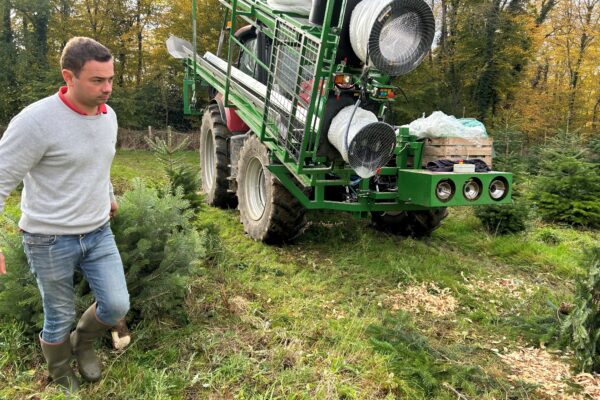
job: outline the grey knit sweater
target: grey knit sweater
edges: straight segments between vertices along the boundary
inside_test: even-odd
[[[109,220],[110,201],[114,199],[110,182],[110,168],[114,156],[117,136],[117,119],[113,110],[107,106],[107,113],[93,116],[81,115],[69,108],[56,94],[31,104],[13,118],[0,142],[0,213],[9,194],[22,180],[24,184],[21,201],[22,216],[18,226],[26,232],[43,234],[83,234],[98,228]]]

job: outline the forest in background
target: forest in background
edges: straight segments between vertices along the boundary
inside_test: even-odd
[[[405,123],[437,109],[458,116],[477,117],[493,132],[514,138],[516,142],[540,144],[561,132],[577,132],[585,138],[600,131],[600,0],[427,0],[436,15],[437,35],[431,52],[418,69],[394,81],[403,90],[394,109],[395,123]],[[185,117],[182,112],[182,90],[183,66],[168,55],[164,43],[170,34],[191,39],[191,0],[119,0],[108,2],[96,0],[0,0],[0,125],[5,124],[27,104],[55,92],[61,84],[58,63],[61,50],[70,37],[80,35],[93,37],[109,47],[115,56],[115,87],[110,103],[118,113],[120,126],[132,129],[142,129],[149,125],[161,128],[170,125],[180,130],[195,129],[199,122]],[[218,0],[198,0],[198,51],[215,51],[222,22],[222,12]]]

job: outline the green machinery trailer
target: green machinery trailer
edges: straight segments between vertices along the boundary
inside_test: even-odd
[[[260,0],[219,0],[225,14],[217,52],[198,54],[196,48],[196,4],[193,0],[193,43],[172,36],[167,42],[168,51],[185,63],[184,104],[186,114],[202,116],[200,154],[202,189],[209,204],[221,207],[238,207],[245,231],[255,240],[278,242],[290,240],[302,232],[306,210],[321,209],[344,211],[359,217],[371,217],[376,228],[404,235],[424,236],[435,229],[447,214],[447,207],[506,204],[511,202],[512,175],[508,173],[491,171],[473,172],[470,167],[457,172],[435,172],[423,167],[425,141],[411,134],[408,128],[390,125],[387,120],[391,105],[396,99],[392,78],[409,72],[418,65],[430,49],[435,31],[432,11],[423,0],[315,0],[289,7],[290,1]],[[198,95],[208,87],[211,103],[203,110],[198,109]]]

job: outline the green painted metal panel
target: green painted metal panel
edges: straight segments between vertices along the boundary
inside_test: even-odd
[[[439,173],[426,170],[420,170],[408,169],[398,171],[399,199],[404,202],[425,207],[460,206],[489,205],[496,204],[507,204],[511,203],[512,182],[512,174],[501,172],[469,173]],[[504,199],[497,201],[492,199],[489,194],[489,186],[491,182],[500,177],[506,179],[509,188],[507,194]],[[447,180],[452,182],[455,188],[454,195],[447,201],[440,201],[437,197],[435,192],[437,183]],[[463,189],[466,182],[472,179],[478,180],[481,184],[481,194],[476,200],[467,200],[463,194]]]

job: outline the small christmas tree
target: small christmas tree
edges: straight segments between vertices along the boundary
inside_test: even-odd
[[[476,207],[475,214],[482,223],[485,229],[490,233],[497,235],[516,233],[526,230],[526,223],[530,214],[530,205],[526,198],[521,194],[521,188],[525,179],[526,175],[521,159],[518,155],[513,154],[508,156],[498,157],[495,163],[499,170],[504,170],[511,171],[513,175],[512,198],[514,203],[506,205],[495,205]]]
[[[183,162],[181,151],[187,147],[189,140],[185,139],[178,145],[172,145],[171,135],[169,131],[168,141],[166,143],[162,138],[146,139],[146,141],[163,167],[171,183],[170,192],[173,195],[178,187],[183,188],[183,198],[187,200],[191,208],[195,210],[199,210],[203,201],[199,193],[199,182],[198,173],[190,165]]]
[[[575,306],[563,323],[562,328],[563,337],[565,337],[574,351],[578,362],[578,366],[581,371],[590,372],[600,372],[600,252],[600,248],[594,248],[587,253],[589,262],[587,270],[587,275],[580,280],[577,285],[576,302]]]
[[[190,222],[194,211],[189,208],[189,202],[183,198],[183,189],[179,187],[172,193],[166,187],[161,197],[157,190],[146,187],[140,179],[133,181],[133,189],[119,199],[119,212],[112,225],[123,262],[130,296],[131,309],[128,319],[152,319],[161,316],[185,322],[186,317],[183,305],[189,278],[200,264],[210,255],[210,248],[214,247],[214,233],[209,228],[198,232]],[[12,227],[2,229],[0,238],[7,260],[7,275],[0,277],[0,319],[21,321],[33,338],[42,327],[43,313],[41,299],[34,276],[29,269],[15,222],[8,222]],[[75,279],[76,303],[81,312],[93,302],[92,294],[81,274],[76,272]]]
[[[572,225],[596,228],[600,227],[600,164],[586,161],[587,151],[580,144],[575,134],[560,133],[543,152],[540,174],[536,180],[532,192],[532,199],[536,202],[539,214],[545,220],[551,222],[567,223]]]
[[[0,320],[11,320],[22,322],[26,328],[27,334],[33,337],[42,329],[43,321],[43,307],[41,298],[34,275],[30,271],[23,248],[21,235],[17,233],[18,229],[17,222],[5,217],[6,221],[0,233],[0,243],[6,258],[7,275],[0,276]]]
[[[184,317],[183,304],[188,277],[206,256],[206,244],[209,239],[207,231],[197,232],[193,227],[190,221],[193,212],[189,207],[188,201],[182,198],[182,188],[176,189],[174,194],[166,192],[162,197],[158,195],[158,191],[144,186],[140,180],[135,180],[133,189],[125,194],[120,200],[120,208],[119,213],[113,224],[117,243],[123,260],[131,302],[131,317],[152,318],[162,315],[168,315],[174,317]]]

